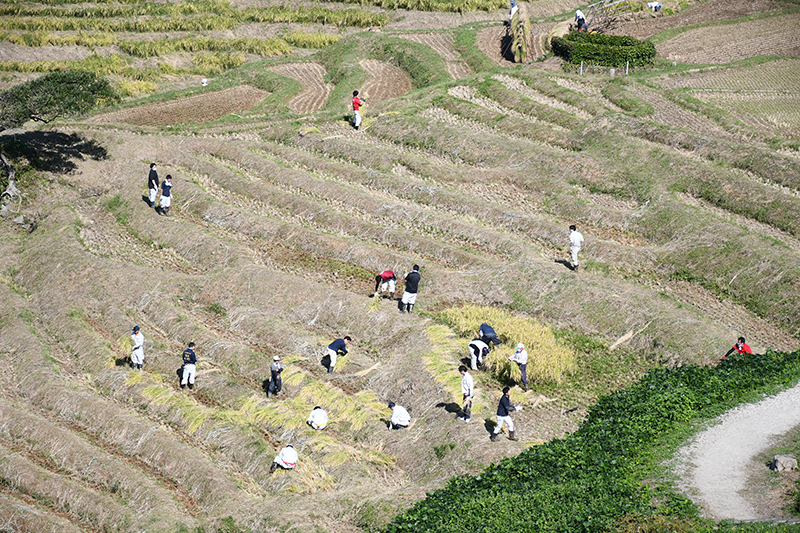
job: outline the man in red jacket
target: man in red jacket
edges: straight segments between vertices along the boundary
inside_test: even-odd
[[[354,121],[354,126],[357,131],[361,123],[360,106],[364,105],[366,102],[359,97],[359,91],[355,90],[353,93],[353,99]]]
[[[375,291],[371,297],[377,297],[388,290],[388,296],[390,299],[394,299],[396,286],[396,274],[391,270],[385,270],[375,277],[376,282]]]
[[[723,360],[730,355],[736,350],[740,355],[749,354],[753,354],[751,348],[745,342],[745,337],[739,337],[736,344],[723,356]]]

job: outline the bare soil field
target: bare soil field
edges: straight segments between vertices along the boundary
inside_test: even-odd
[[[188,122],[202,123],[215,120],[231,113],[242,112],[253,108],[259,104],[268,93],[264,91],[248,86],[242,86],[211,93],[199,95],[176,101],[159,104],[155,104],[104,115],[93,120],[97,122],[119,122],[137,125],[160,126],[175,125]]]
[[[401,96],[410,91],[412,87],[412,83],[411,79],[405,71],[395,66],[385,62],[373,60],[363,60],[358,63],[369,75],[362,88],[364,94],[368,98],[370,102],[377,103],[393,98]]]
[[[795,14],[740,23],[694,29],[683,33],[657,46],[657,54],[665,59],[689,63],[726,63],[765,54],[795,56],[800,55],[800,37],[792,30],[800,21],[800,15]]]

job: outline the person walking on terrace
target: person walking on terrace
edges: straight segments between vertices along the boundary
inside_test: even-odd
[[[388,402],[388,408],[392,410],[392,415],[389,424],[389,430],[397,430],[407,428],[410,423],[410,416],[407,410],[402,406],[395,404],[395,402]]]
[[[461,385],[461,389],[463,398],[462,407],[462,413],[464,421],[468,424],[471,420],[471,409],[474,396],[474,382],[472,377],[467,370],[466,366],[460,365],[458,370],[462,376]]]
[[[338,354],[341,350],[343,356],[348,353],[347,346],[352,340],[348,335],[343,338],[337,339],[328,345],[328,354],[330,358],[330,362],[328,368],[328,373],[333,373],[337,360]]]
[[[267,392],[267,397],[276,396],[282,391],[282,381],[281,374],[283,370],[282,364],[278,355],[275,355],[270,366],[270,381]]]
[[[404,277],[405,287],[404,292],[398,306],[401,313],[407,312],[411,313],[415,304],[420,280],[419,265],[414,264],[411,272]]]
[[[396,274],[391,270],[385,270],[375,277],[376,282],[374,294],[370,297],[376,297],[388,291],[388,296],[390,299],[394,299],[396,286]]]
[[[149,205],[152,209],[155,205],[155,201],[158,193],[159,185],[159,180],[157,171],[157,167],[156,163],[151,163],[150,168],[148,180],[149,198]]]
[[[745,342],[745,337],[739,337],[736,343],[722,358],[724,360],[735,351],[741,355],[750,354],[752,355],[753,353],[750,347]]]
[[[171,175],[167,175],[164,181],[161,185],[161,194],[160,203],[161,213],[165,215],[165,216],[169,216],[169,211],[171,204],[171,197],[172,179]]]
[[[510,360],[516,362],[520,369],[523,386],[523,390],[527,392],[528,391],[527,368],[528,355],[523,343],[519,343],[516,347],[515,352],[510,356]]]
[[[584,238],[582,234],[577,229],[575,225],[569,225],[570,234],[569,238],[570,244],[570,249],[573,268],[573,271],[577,271],[579,267],[578,257]]]
[[[359,91],[355,90],[353,93],[353,98],[352,102],[354,114],[354,122],[353,122],[355,130],[359,130],[362,119],[360,112],[360,107],[366,104],[366,101],[360,98],[359,97]]]
[[[283,448],[275,458],[270,469],[270,474],[274,473],[277,469],[279,467],[285,470],[290,470],[294,468],[298,459],[298,454],[291,444],[289,444]]]
[[[504,423],[508,425],[509,433],[509,440],[515,441],[518,440],[515,436],[513,420],[511,419],[510,412],[515,411],[522,411],[522,406],[515,406],[510,403],[510,388],[507,386],[503,388],[503,395],[498,405],[497,414],[497,420],[496,425],[490,439],[493,443],[497,441],[497,437],[502,429]]]
[[[137,369],[142,370],[144,359],[143,345],[144,341],[144,337],[140,330],[140,326],[134,326],[131,338],[133,345],[131,351],[131,360],[134,368]]]
[[[194,350],[195,344],[194,342],[190,342],[182,354],[183,362],[183,369],[181,385],[182,390],[188,385],[190,390],[194,388],[196,373],[197,358]]]

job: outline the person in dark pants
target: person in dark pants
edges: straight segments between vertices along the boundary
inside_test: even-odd
[[[419,283],[421,278],[419,271],[419,266],[415,264],[411,272],[404,277],[405,287],[404,292],[398,306],[401,313],[407,312],[411,313],[415,304],[418,290]]]
[[[156,163],[151,163],[150,168],[148,180],[149,196],[149,205],[152,209],[155,205],[155,202],[157,195],[159,187],[159,180],[158,176]]]
[[[273,362],[270,366],[271,378],[266,397],[275,396],[281,392],[282,388],[282,382],[281,375],[283,368],[278,355],[273,356]]]
[[[395,404],[395,402],[389,402],[388,408],[392,410],[392,415],[388,425],[390,430],[397,430],[407,428],[410,423],[410,416],[407,410],[402,406]]]
[[[488,345],[490,341],[495,345],[502,344],[493,328],[484,322],[480,327],[478,333],[480,340]]]

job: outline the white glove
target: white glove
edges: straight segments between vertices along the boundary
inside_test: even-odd
[[[516,406],[515,409],[517,411],[522,411],[523,409],[523,407],[521,406]]]

